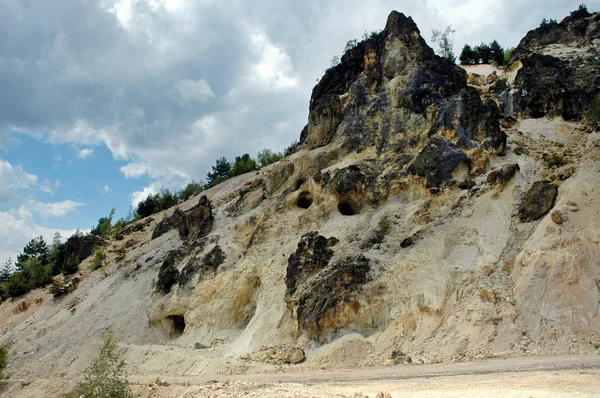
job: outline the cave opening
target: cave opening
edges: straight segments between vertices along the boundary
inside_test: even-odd
[[[170,315],[166,317],[170,322],[172,327],[171,334],[173,337],[177,337],[181,336],[184,332],[186,326],[185,319],[183,314],[178,314],[174,315]]]
[[[338,209],[341,214],[345,216],[351,216],[357,214],[358,214],[358,208],[355,203],[349,200],[343,200],[338,203]]]
[[[308,192],[304,192],[299,195],[296,203],[298,207],[305,209],[307,209],[312,205],[313,201],[312,195]]]

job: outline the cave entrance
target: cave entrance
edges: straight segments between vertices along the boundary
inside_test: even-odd
[[[175,315],[171,315],[167,316],[167,320],[170,322],[171,326],[171,334],[173,337],[177,337],[181,336],[184,332],[186,326],[185,319],[183,314],[177,314]]]
[[[343,200],[338,203],[338,209],[342,215],[347,216],[351,216],[359,213],[358,208],[358,206],[353,202],[349,200]]]
[[[302,192],[298,197],[297,201],[296,203],[298,207],[305,209],[307,209],[312,205],[313,201],[312,195],[308,192]]]

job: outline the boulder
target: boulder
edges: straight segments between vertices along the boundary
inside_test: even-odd
[[[558,192],[558,188],[554,185],[545,181],[536,181],[529,190],[523,197],[519,206],[518,213],[519,217],[522,222],[528,222],[538,220],[546,214],[553,208]]]
[[[260,350],[250,354],[249,358],[253,360],[273,364],[296,364],[304,361],[306,356],[304,351],[300,348],[284,344],[270,347],[262,347]]]
[[[519,165],[515,163],[516,164],[507,164],[497,169],[492,170],[487,177],[487,181],[488,185],[493,186],[498,186],[502,187],[507,184],[510,179],[520,170]]]
[[[407,170],[411,174],[426,178],[426,186],[436,191],[445,186],[451,185],[455,182],[453,179],[453,171],[462,163],[470,168],[470,159],[465,153],[454,144],[446,139],[441,137],[433,137],[428,144],[423,149]]]

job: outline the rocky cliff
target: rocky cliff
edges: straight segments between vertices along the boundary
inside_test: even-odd
[[[13,340],[11,352],[13,377],[76,379],[89,362],[106,330],[112,329],[126,351],[130,374],[190,375],[251,372],[273,369],[271,363],[298,362],[306,353],[305,367],[340,367],[398,363],[451,361],[503,356],[597,352],[600,345],[600,215],[600,135],[584,124],[583,115],[598,92],[598,14],[573,14],[550,31],[544,28],[528,33],[512,66],[479,84],[461,68],[437,57],[424,41],[411,17],[392,11],[382,32],[345,53],[339,65],[327,70],[311,95],[308,125],[301,134],[301,151],[275,164],[222,183],[180,205],[144,221],[144,228],[108,245],[110,265],[101,272],[81,271],[78,289],[58,299],[41,290],[0,306],[3,341]],[[16,308],[25,300],[26,310]]]

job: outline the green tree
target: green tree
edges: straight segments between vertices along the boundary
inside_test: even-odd
[[[80,396],[86,398],[126,398],[131,397],[126,377],[125,366],[125,362],[118,350],[118,344],[112,332],[108,332],[98,355],[84,372],[84,380],[76,387],[76,396]]]
[[[235,161],[233,165],[230,173],[230,177],[232,177],[247,173],[253,171],[257,170],[257,163],[249,154],[245,154],[241,156],[236,156]]]
[[[51,282],[52,274],[52,268],[51,264],[44,264],[41,259],[35,258],[27,261],[23,266],[22,273],[25,275],[28,282],[27,284],[30,289],[32,289],[43,286]]]
[[[295,153],[299,150],[300,146],[300,144],[298,140],[295,140],[285,149],[284,154],[285,156],[289,156]]]
[[[257,160],[259,165],[261,168],[274,163],[280,160],[284,157],[283,153],[279,152],[274,152],[268,149],[263,149],[262,151],[258,152],[257,156]]]
[[[332,68],[340,64],[341,63],[340,58],[339,56],[333,56],[330,62],[330,68]]]
[[[484,43],[481,43],[480,45],[475,48],[476,58],[477,56],[477,62],[475,63],[489,64],[491,57],[491,51],[490,46]]]
[[[354,48],[358,45],[358,43],[356,39],[352,39],[354,40],[348,40],[345,45],[344,49],[344,53],[345,53],[350,50]]]
[[[490,50],[490,55],[491,61],[493,61],[496,65],[497,66],[502,66],[504,63],[504,50],[496,40],[493,40],[490,44],[489,46]]]
[[[101,217],[98,222],[97,226],[91,229],[90,234],[102,237],[106,237],[110,234],[111,230],[111,225],[115,212],[114,206],[107,217]]]
[[[438,44],[438,54],[452,63],[456,63],[456,58],[454,54],[453,47],[453,42],[450,38],[450,35],[455,33],[455,31],[450,24],[444,31],[440,31],[432,28],[432,42]]]
[[[43,262],[46,262],[50,250],[47,244],[44,240],[42,236],[33,239],[28,242],[24,248],[22,253],[17,256],[17,261],[14,266],[18,269],[22,269],[24,263],[32,259],[39,259]]]
[[[461,64],[466,65],[472,65],[476,63],[475,54],[474,50],[473,49],[470,45],[466,44],[465,44],[459,57],[459,60]]]
[[[188,183],[186,187],[179,192],[178,196],[180,200],[185,201],[187,200],[191,197],[196,195],[200,193],[204,190],[204,186],[203,182],[197,182],[193,181],[190,183]]]
[[[224,156],[216,160],[216,164],[212,168],[212,172],[207,173],[207,186],[210,187],[214,186],[228,178],[230,174],[232,166]]]
[[[505,67],[509,66],[512,55],[515,49],[516,48],[512,47],[508,49],[507,49],[504,55],[504,60],[503,64]]]

